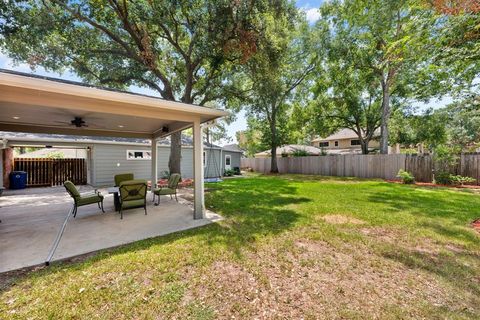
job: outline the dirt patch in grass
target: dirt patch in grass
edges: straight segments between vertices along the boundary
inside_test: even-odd
[[[402,249],[421,254],[427,255],[434,260],[438,260],[438,255],[445,251],[455,254],[462,254],[466,252],[466,248],[462,245],[451,243],[440,243],[429,238],[423,237],[413,237],[408,234],[410,233],[400,230],[391,228],[377,227],[371,227],[369,228],[361,228],[360,232],[370,238],[382,243],[386,243],[397,246]]]
[[[333,215],[329,215],[321,216],[320,218],[326,222],[332,224],[353,224],[358,225],[365,224],[366,222],[362,220],[352,217],[341,215],[335,214]]]
[[[345,246],[335,247],[325,242],[301,239],[288,246],[270,247],[248,253],[245,260],[216,262],[206,269],[201,276],[190,274],[188,293],[185,297],[185,304],[197,303],[209,305],[215,315],[224,318],[288,319],[293,318],[315,319],[319,317],[333,319],[358,317],[381,318],[418,318],[432,316],[424,311],[457,312],[467,307],[460,298],[452,297],[450,289],[426,272],[412,269],[399,262],[387,259],[375,253],[366,246],[354,247]]]

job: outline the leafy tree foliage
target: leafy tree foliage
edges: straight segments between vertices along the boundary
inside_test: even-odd
[[[455,102],[440,110],[438,112],[446,118],[446,124],[449,144],[457,146],[464,151],[474,151],[480,144],[480,96],[476,94],[472,94],[460,101]]]
[[[429,92],[419,89],[427,82],[431,87],[437,80],[438,70],[431,67],[431,56],[428,51],[427,44],[431,41],[432,10],[428,10],[423,6],[418,5],[418,1],[408,0],[389,0],[385,1],[373,0],[334,0],[325,3],[320,9],[321,18],[318,24],[319,28],[326,30],[332,47],[340,58],[333,56],[333,58],[349,64],[349,68],[342,65],[342,70],[334,70],[336,76],[344,77],[339,72],[352,72],[362,74],[362,80],[365,87],[371,85],[373,80],[376,84],[376,89],[371,88],[376,107],[377,95],[381,98],[381,137],[380,150],[383,154],[388,152],[389,129],[388,125],[391,113],[392,98],[398,100],[416,96],[421,97]],[[353,114],[360,109],[349,107]],[[357,103],[365,97],[361,96],[356,98]],[[333,59],[331,54],[327,59]]]
[[[248,117],[257,119],[261,124],[260,129],[262,133],[263,143],[267,144],[271,150],[271,172],[278,172],[276,148],[286,142],[288,135],[288,122],[291,109],[300,85],[305,81],[314,68],[314,59],[312,55],[309,27],[305,20],[292,5],[291,9],[288,14],[281,17],[264,16],[266,28],[265,35],[266,39],[257,49],[257,53],[246,63],[243,70],[249,91],[245,102],[247,109]]]
[[[257,153],[265,150],[269,148],[268,144],[265,144],[262,139],[263,135],[262,131],[263,123],[254,117],[247,117],[247,129],[236,133],[236,137],[240,148],[243,149],[248,157],[253,157]]]
[[[264,29],[262,14],[269,11],[273,19],[290,5],[285,1],[276,1],[273,5],[268,1],[235,1],[175,0],[97,1],[89,0],[4,1],[0,7],[0,45],[5,52],[17,61],[28,62],[32,67],[43,66],[48,70],[59,71],[71,69],[86,82],[117,88],[126,89],[132,85],[153,89],[164,99],[207,105],[213,101],[226,103],[235,89],[228,80],[235,63],[244,63],[255,53]],[[169,164],[170,172],[180,172],[180,133],[172,134],[172,144]]]
[[[446,124],[446,117],[440,113],[430,109],[420,114],[413,112],[413,110],[406,110],[398,109],[394,111],[392,117],[390,143],[393,144],[398,143],[402,145],[408,146],[420,144],[424,144],[428,149],[432,150],[439,145],[445,143],[447,139]]]
[[[480,5],[478,1],[460,0],[454,1],[436,0],[430,1],[430,6],[434,9],[437,15],[435,24],[432,28],[432,31],[435,35],[435,46],[437,47],[432,50],[435,64],[448,70],[448,74],[455,79],[456,86],[452,88],[456,90],[461,89],[466,89],[470,90],[475,79],[480,73]]]
[[[344,50],[345,43],[341,37],[333,37],[323,45],[325,49],[324,63],[316,71],[315,77],[316,81],[313,90],[315,99],[309,106],[309,112],[310,125],[315,132],[324,136],[331,134],[343,128],[348,128],[354,131],[357,135],[361,145],[362,153],[366,155],[369,151],[369,144],[380,125],[382,117],[381,100],[381,92],[372,73],[361,68],[357,68],[357,62],[351,59],[346,55],[338,54]],[[328,21],[324,20],[317,25],[320,31],[328,29]]]

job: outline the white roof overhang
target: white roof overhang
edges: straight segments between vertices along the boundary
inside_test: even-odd
[[[89,136],[102,136],[140,138],[159,138],[167,136],[174,132],[189,128],[196,121],[203,123],[228,115],[226,111],[194,105],[170,101],[148,96],[115,91],[39,78],[20,74],[0,71],[0,131],[63,134]],[[81,117],[87,126],[78,128],[70,123],[76,117]]]

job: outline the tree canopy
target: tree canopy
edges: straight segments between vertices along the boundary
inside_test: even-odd
[[[236,90],[228,80],[234,64],[246,62],[256,51],[265,28],[262,14],[268,12],[272,17],[281,16],[291,5],[286,1],[276,1],[272,4],[268,1],[230,1],[180,0],[176,1],[154,0],[122,1],[114,0],[104,1],[82,0],[68,1],[56,0],[32,1],[10,1],[1,4],[0,11],[0,46],[8,55],[17,61],[29,63],[32,67],[41,66],[51,71],[71,70],[86,82],[117,88],[126,89],[133,85],[153,89],[164,99],[207,105],[212,102],[228,105],[229,97]],[[171,172],[180,172],[180,134],[173,134],[169,166]]]

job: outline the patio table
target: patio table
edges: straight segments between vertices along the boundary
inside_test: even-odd
[[[108,188],[108,194],[113,194],[114,198],[114,203],[115,211],[119,211],[120,209],[119,192],[119,187],[112,187]]]

